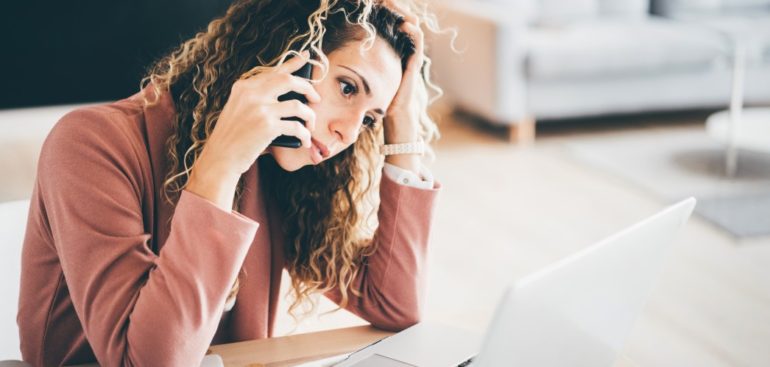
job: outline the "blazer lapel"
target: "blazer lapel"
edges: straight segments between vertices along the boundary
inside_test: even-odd
[[[152,89],[150,84],[131,98],[142,104],[146,137],[150,159],[154,197],[154,224],[152,242],[152,250],[158,255],[169,234],[171,219],[173,215],[175,203],[168,203],[163,194],[163,182],[170,167],[167,160],[166,143],[167,139],[173,134],[176,114],[175,107],[169,93],[162,93],[156,104],[149,106],[144,106],[142,92],[147,93],[147,98],[152,99]]]
[[[268,336],[270,294],[272,249],[270,236],[271,230],[263,190],[261,190],[258,166],[255,162],[244,175],[244,186],[240,201],[240,213],[260,223],[259,228],[243,265],[245,273],[241,275],[241,285],[231,321],[232,340],[245,340],[263,338]]]

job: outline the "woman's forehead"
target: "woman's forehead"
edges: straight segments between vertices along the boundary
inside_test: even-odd
[[[332,67],[345,67],[356,72],[368,82],[373,96],[380,96],[390,101],[399,87],[402,73],[400,59],[390,45],[378,37],[371,47],[362,47],[365,41],[357,41],[349,42],[329,55],[329,61]]]

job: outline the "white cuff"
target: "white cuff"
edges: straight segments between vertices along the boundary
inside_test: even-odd
[[[385,163],[384,168],[384,173],[391,179],[400,184],[422,189],[433,189],[434,185],[434,179],[432,174],[426,167],[421,164],[420,169],[419,176],[413,172],[399,167],[389,163]]]
[[[236,302],[237,298],[238,297],[234,297],[231,299],[226,303],[225,304],[223,312],[228,312],[232,310]]]

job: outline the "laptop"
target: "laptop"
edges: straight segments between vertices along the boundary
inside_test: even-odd
[[[433,367],[468,366],[479,367],[516,366],[561,367],[565,366],[592,367],[612,366],[644,305],[663,266],[665,256],[676,235],[690,216],[695,205],[695,198],[688,198],[646,219],[516,282],[506,289],[483,338],[470,332],[438,323],[423,322],[356,352],[334,366],[345,367]]]

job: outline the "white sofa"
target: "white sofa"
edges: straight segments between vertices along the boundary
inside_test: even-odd
[[[743,44],[747,50],[746,67],[751,76],[762,72],[766,73],[770,67],[770,0],[652,0],[652,10],[655,14],[682,22],[691,26],[702,28],[715,32],[722,36],[723,40],[732,46],[739,42]],[[769,90],[766,78],[762,80],[765,84],[752,83],[754,92],[760,88]]]
[[[752,65],[747,71],[745,97],[746,103],[765,103],[770,101],[770,41],[769,0],[658,0],[651,4],[648,0],[451,0],[434,3],[443,26],[456,27],[458,31],[457,48],[461,51],[459,55],[449,48],[445,36],[430,43],[435,77],[455,107],[479,116],[491,122],[510,126],[511,141],[528,141],[533,139],[535,121],[551,121],[566,118],[658,111],[723,107],[729,104],[733,39],[744,36],[737,29],[729,37],[726,22],[746,32],[758,45]],[[753,14],[761,13],[762,17],[738,10],[738,3],[754,3]],[[745,26],[743,21],[754,17],[756,24]],[[719,5],[703,10],[706,3]]]

